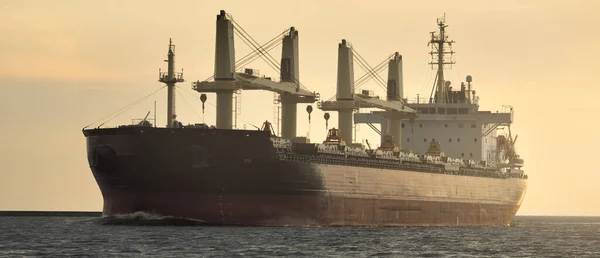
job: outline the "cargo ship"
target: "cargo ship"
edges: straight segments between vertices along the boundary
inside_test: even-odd
[[[103,216],[112,216],[142,212],[198,220],[210,225],[281,226],[508,226],[523,201],[527,186],[527,176],[522,169],[523,161],[516,152],[510,126],[513,120],[513,109],[495,113],[479,110],[478,98],[472,89],[472,76],[455,91],[444,77],[444,67],[454,63],[448,56],[453,42],[448,39],[444,17],[436,22],[440,31],[431,34],[432,59],[431,64],[437,72],[431,96],[411,102],[403,96],[402,56],[395,52],[388,60],[387,96],[383,100],[368,91],[356,92],[353,67],[356,54],[350,43],[345,40],[338,44],[338,75],[336,96],[328,101],[321,101],[319,94],[307,90],[298,80],[298,31],[292,26],[282,37],[281,81],[275,81],[268,77],[260,76],[252,69],[239,70],[239,63],[235,61],[233,34],[241,31],[230,15],[222,11],[217,16],[217,27],[214,76],[208,80],[192,82],[192,88],[199,93],[203,108],[207,97],[206,92],[216,93],[216,127],[202,123],[185,125],[177,120],[175,113],[175,85],[184,81],[182,73],[175,73],[175,48],[170,42],[167,59],[168,72],[159,72],[159,79],[168,89],[167,126],[159,127],[151,123],[147,117],[136,123],[109,128],[99,127],[82,130],[86,138],[88,163],[103,196]],[[269,90],[278,94],[282,113],[280,136],[268,120],[260,128],[250,130],[233,128],[233,94],[241,90]],[[338,126],[327,130],[325,142],[313,143],[306,137],[296,137],[297,103],[315,103],[323,111],[333,111],[339,113]],[[353,142],[352,125],[366,123],[381,134],[379,147]],[[378,109],[368,113],[357,113],[358,107]],[[309,116],[313,106],[307,106]]]

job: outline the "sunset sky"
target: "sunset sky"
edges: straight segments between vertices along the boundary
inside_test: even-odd
[[[403,55],[405,97],[429,96],[435,73],[429,66],[429,32],[436,30],[436,18],[446,15],[449,36],[456,41],[454,46],[456,65],[445,74],[457,86],[468,75],[473,75],[473,84],[480,99],[480,110],[499,111],[503,105],[513,105],[516,119],[511,131],[519,136],[517,151],[524,158],[529,187],[519,215],[600,215],[600,174],[597,163],[600,141],[594,132],[598,127],[600,90],[594,82],[600,71],[600,32],[600,1],[589,0],[559,1],[491,1],[368,1],[314,0],[292,1],[68,1],[0,0],[0,51],[2,58],[0,65],[0,116],[5,120],[0,125],[0,160],[3,165],[0,171],[0,210],[81,210],[98,211],[102,209],[102,197],[87,162],[83,127],[130,104],[163,86],[157,80],[159,67],[164,69],[169,37],[176,43],[176,70],[184,69],[186,82],[179,84],[177,99],[177,118],[185,123],[215,123],[215,95],[209,94],[204,118],[199,95],[191,90],[191,81],[208,79],[213,73],[216,14],[222,9],[232,14],[235,20],[261,44],[293,25],[299,31],[300,81],[309,89],[320,93],[323,100],[335,95],[338,44],[343,38],[351,42],[358,53],[374,66],[396,51]],[[273,93],[244,91],[242,95],[242,111],[239,123],[259,125],[265,120],[273,120]],[[141,118],[157,104],[158,124],[163,127],[166,122],[166,90],[161,91],[109,122],[105,126],[130,123],[132,118]],[[322,141],[325,136],[324,113],[315,106],[309,135],[313,141]],[[306,136],[309,126],[304,104],[298,107],[298,133]],[[259,58],[249,66],[269,76],[278,77],[277,73]],[[359,127],[358,138],[378,142],[377,134],[365,125]],[[236,39],[236,58],[245,55],[251,50],[240,40]],[[383,97],[385,92],[372,81],[360,89],[371,89]],[[279,46],[270,53],[278,61],[282,52]],[[355,64],[355,80],[365,73]],[[329,125],[337,125],[337,114],[333,113]],[[387,68],[380,76],[387,76]]]

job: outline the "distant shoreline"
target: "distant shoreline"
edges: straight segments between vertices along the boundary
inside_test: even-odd
[[[26,217],[24,216],[45,217],[101,217],[103,212],[81,211],[0,211],[0,217],[12,217],[21,216]]]
[[[102,217],[102,211],[0,211],[0,217]],[[572,215],[568,216],[552,215],[516,215],[515,218],[524,218],[547,217],[555,217],[557,218],[562,217],[595,218],[600,216],[588,215]]]

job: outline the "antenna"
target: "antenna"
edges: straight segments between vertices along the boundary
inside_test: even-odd
[[[437,24],[439,28],[439,32],[430,32],[431,36],[430,42],[428,44],[431,48],[430,54],[432,58],[432,62],[429,62],[433,69],[437,69],[436,80],[433,87],[436,93],[433,97],[433,103],[449,103],[449,96],[447,87],[445,87],[445,82],[443,70],[444,70],[444,65],[449,65],[448,68],[451,68],[451,64],[455,64],[453,57],[454,51],[452,51],[452,46],[453,40],[449,40],[445,30],[449,26],[445,24],[445,12],[443,17],[437,19]]]
[[[467,94],[468,102],[469,103],[473,103],[471,93],[473,92],[474,95],[474,91],[472,91],[471,84],[472,80],[472,76],[471,75],[467,75],[466,79],[468,86]]]

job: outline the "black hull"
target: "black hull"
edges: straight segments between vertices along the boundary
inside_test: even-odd
[[[88,157],[94,176],[100,187],[104,200],[103,215],[115,215],[143,211],[164,215],[202,220],[209,224],[279,226],[331,226],[342,225],[365,226],[431,225],[447,226],[454,225],[465,226],[482,225],[501,226],[508,225],[518,210],[526,190],[526,180],[487,178],[370,168],[285,161],[281,160],[273,147],[268,134],[258,131],[193,129],[136,128],[86,130]]]

